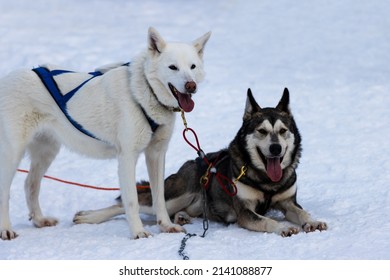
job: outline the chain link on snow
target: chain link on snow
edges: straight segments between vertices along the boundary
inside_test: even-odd
[[[207,201],[206,192],[205,188],[202,188],[203,210],[203,228],[204,232],[203,233],[200,237],[203,238],[206,236],[206,233],[209,227],[209,222],[207,216]],[[183,260],[189,260],[189,257],[184,251],[187,245],[187,241],[191,238],[195,236],[197,236],[197,234],[195,234],[187,233],[182,239],[180,247],[178,251],[179,255],[181,256]]]

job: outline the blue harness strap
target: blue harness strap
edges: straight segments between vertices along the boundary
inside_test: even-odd
[[[95,73],[91,78],[87,80],[77,87],[68,93],[64,95],[61,92],[58,86],[53,77],[53,76],[66,73],[70,73],[72,71],[56,70],[51,71],[44,67],[39,67],[37,68],[31,69],[38,75],[42,82],[45,86],[56,102],[58,106],[70,122],[76,128],[81,132],[95,139],[101,140],[88,131],[80,124],[70,116],[67,110],[67,103],[74,94],[86,83],[92,79],[102,74]]]
[[[153,133],[158,129],[159,125],[160,124],[158,124],[151,118],[150,117],[146,112],[142,106],[140,106],[142,111],[146,118],[150,126]]]
[[[103,73],[99,71],[91,72],[87,73],[92,76],[83,82],[78,86],[72,90],[65,94],[62,94],[61,91],[53,77],[63,74],[70,73],[74,73],[76,72],[65,70],[50,70],[47,68],[42,66],[32,69],[38,76],[49,92],[63,113],[73,126],[81,132],[97,140],[101,140],[87,130],[80,124],[69,115],[67,108],[67,103],[74,95],[79,89],[91,80],[96,77],[103,75]],[[141,105],[140,107],[151,128],[152,132],[154,132],[158,129],[159,125],[153,119],[149,117],[144,109]],[[131,63],[126,63],[121,66],[129,66]]]

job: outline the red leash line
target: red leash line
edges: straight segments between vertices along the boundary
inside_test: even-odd
[[[187,126],[187,123],[184,116],[184,113],[182,113],[183,122],[185,127],[182,134],[184,139],[188,144],[188,145],[192,147],[209,167],[205,175],[202,176],[202,180],[205,180],[203,184],[206,189],[207,189],[210,182],[209,178],[213,175],[211,174],[214,173],[221,187],[228,195],[232,197],[237,194],[237,188],[235,183],[231,179],[216,171],[211,172],[211,168],[215,169],[215,165],[218,160],[218,156],[214,162],[210,163],[206,155],[202,149],[201,149],[199,140],[197,135],[195,131]],[[188,139],[186,133],[190,132],[195,140],[196,145],[189,140]],[[224,184],[224,180],[228,185],[232,186],[233,190],[231,191],[228,190],[226,184]]]
[[[42,176],[47,179],[53,180],[59,182],[70,185],[78,186],[80,187],[98,190],[111,191],[118,191],[121,189],[117,188],[113,188],[101,187],[84,184],[79,183],[65,180],[50,176],[46,175]],[[137,185],[137,188],[140,189],[147,189],[151,187],[147,186]],[[30,173],[29,172],[28,170],[21,169],[17,169],[18,172],[26,173]]]
[[[119,190],[119,188],[112,188],[100,187],[74,182],[69,181],[46,175],[42,176],[47,179],[48,179],[60,182],[65,184],[77,186],[85,188],[87,188],[99,190],[114,191]],[[23,173],[29,173],[29,171],[28,170],[18,169],[16,170]]]

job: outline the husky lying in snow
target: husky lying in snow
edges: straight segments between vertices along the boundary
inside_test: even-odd
[[[57,224],[57,219],[42,215],[38,199],[41,179],[58,152],[62,144],[79,153],[98,158],[117,158],[119,179],[124,212],[128,221],[132,237],[137,238],[146,237],[150,235],[144,228],[140,218],[136,187],[135,165],[141,152],[145,153],[152,189],[153,205],[161,230],[165,232],[183,232],[183,227],[172,223],[165,206],[164,193],[164,166],[166,150],[173,130],[176,111],[191,112],[195,106],[191,96],[196,93],[198,83],[204,78],[203,63],[203,51],[211,33],[207,33],[191,43],[170,43],[165,41],[154,28],[150,28],[148,34],[148,49],[128,64],[111,65],[90,73],[79,73],[63,70],[48,65],[30,70],[15,71],[0,80],[0,133],[1,137],[0,152],[0,239],[9,240],[17,237],[11,226],[9,214],[10,186],[19,163],[25,152],[29,153],[31,160],[30,172],[25,182],[25,189],[30,218],[36,227],[53,226]]]
[[[262,108],[258,105],[249,88],[242,126],[228,148],[206,155],[210,162],[216,161],[215,166],[219,172],[236,181],[237,195],[232,197],[223,189],[216,178],[212,177],[206,192],[207,202],[207,214],[210,219],[226,223],[237,223],[242,227],[253,231],[277,233],[282,236],[288,236],[299,233],[300,229],[306,232],[327,230],[326,223],[314,220],[310,216],[297,202],[297,179],[296,170],[301,154],[301,137],[289,107],[289,93],[286,88],[281,99],[275,108]],[[206,171],[208,166],[198,159],[186,162],[177,173],[170,176],[165,180],[165,199],[169,215],[173,216],[176,223],[183,224],[188,223],[191,217],[198,217],[203,213],[202,190],[200,179]],[[101,223],[117,215],[126,213],[122,201],[118,198],[118,204],[100,210],[82,211],[76,214],[74,221],[78,223]],[[138,189],[138,195],[141,211],[150,214],[154,213],[152,207],[152,197],[149,189]],[[283,212],[286,219],[298,226],[288,226],[263,215],[272,208]],[[241,171],[243,167],[247,168],[244,175]],[[233,192],[230,185],[229,192]]]

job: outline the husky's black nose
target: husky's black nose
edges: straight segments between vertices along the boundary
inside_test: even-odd
[[[279,156],[282,150],[282,148],[280,144],[271,144],[269,148],[270,153],[274,156]]]

